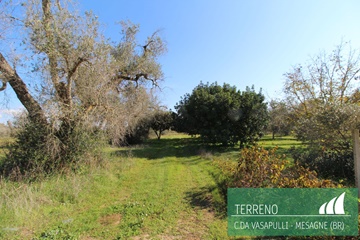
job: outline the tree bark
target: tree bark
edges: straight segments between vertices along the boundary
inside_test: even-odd
[[[46,43],[47,47],[45,51],[48,57],[50,72],[51,79],[57,94],[61,103],[65,105],[65,109],[70,109],[72,104],[71,97],[71,76],[76,72],[77,67],[85,60],[81,58],[70,71],[68,81],[66,84],[64,82],[60,82],[60,78],[58,72],[58,68],[59,68],[58,64],[57,47],[55,42],[54,31],[55,31],[51,24],[53,20],[51,9],[51,0],[42,0],[42,4],[43,16],[42,21],[47,41]]]
[[[355,182],[356,186],[358,189],[358,197],[360,197],[360,146],[359,133],[359,129],[354,129],[352,130],[353,142],[353,151],[354,159],[355,177]]]
[[[43,110],[40,105],[32,96],[29,92],[24,82],[13,68],[9,64],[0,52],[0,69],[2,81],[10,84],[17,96],[20,101],[24,106],[28,112],[30,119],[32,122],[41,124],[45,126],[47,125],[47,121]],[[6,85],[3,85],[4,89]]]

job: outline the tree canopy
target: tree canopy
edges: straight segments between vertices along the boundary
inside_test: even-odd
[[[178,130],[193,135],[199,134],[204,141],[208,143],[220,143],[224,145],[232,145],[237,144],[240,140],[241,146],[252,142],[261,136],[266,124],[268,116],[266,104],[264,101],[264,96],[260,93],[256,93],[253,87],[251,88],[247,87],[245,91],[238,91],[235,86],[231,86],[228,84],[218,85],[217,83],[209,84],[200,83],[190,94],[186,94],[176,106],[177,114],[176,125]]]
[[[321,177],[340,179],[347,179],[353,182],[354,174],[354,168],[353,147],[351,135],[352,131],[360,127],[359,123],[360,115],[359,87],[358,82],[360,75],[360,52],[351,48],[350,44],[346,43],[342,43],[329,53],[321,52],[313,57],[304,65],[296,65],[292,70],[285,74],[286,81],[284,89],[287,99],[287,105],[291,107],[291,114],[294,125],[294,131],[298,139],[307,143],[306,148],[294,150],[292,154],[295,161],[313,170],[316,170]]]
[[[275,138],[275,134],[288,135],[289,135],[292,129],[291,110],[287,105],[286,102],[282,101],[271,100],[269,103],[269,116],[268,131],[272,132],[272,136],[273,140]]]
[[[311,58],[305,66],[301,65],[294,66],[292,70],[285,74],[286,79],[284,89],[287,99],[287,105],[292,107],[293,118],[295,125],[295,133],[300,140],[311,142],[330,149],[349,149],[351,140],[350,135],[351,130],[359,126],[359,107],[360,103],[359,98],[359,88],[357,82],[360,76],[360,55],[358,51],[351,49],[349,44],[344,43],[337,46],[329,55],[323,52]]]
[[[158,57],[165,53],[166,47],[157,30],[142,43],[137,40],[137,35],[140,30],[139,26],[128,21],[122,21],[119,28],[121,32],[121,40],[116,43],[102,35],[101,25],[97,17],[91,12],[79,13],[75,5],[67,1],[31,0],[19,4],[9,1],[0,1],[0,40],[4,42],[11,42],[10,47],[0,49],[0,79],[2,83],[0,91],[4,91],[9,84],[27,111],[30,122],[38,126],[34,129],[47,129],[43,133],[47,143],[52,142],[52,146],[45,146],[40,148],[57,152],[57,161],[67,155],[74,144],[73,134],[77,132],[88,132],[89,136],[101,128],[112,139],[122,139],[148,112],[152,108],[153,102],[147,87],[156,86],[163,77],[161,66],[158,61]]]
[[[158,110],[160,111],[156,111],[153,116],[150,120],[150,126],[151,128],[155,133],[158,139],[160,139],[165,130],[169,130],[173,125],[173,123],[174,121],[172,112],[170,111]]]

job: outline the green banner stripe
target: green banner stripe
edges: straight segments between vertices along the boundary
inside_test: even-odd
[[[300,189],[282,189],[278,188],[274,189],[230,188],[228,192],[228,236],[358,236],[358,192],[356,188],[348,188],[344,189],[340,188]]]

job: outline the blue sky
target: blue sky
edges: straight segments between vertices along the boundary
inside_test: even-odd
[[[158,29],[162,29],[162,35],[168,43],[168,52],[161,60],[166,79],[162,84],[163,90],[160,95],[164,103],[171,109],[180,100],[180,96],[190,92],[200,81],[207,82],[229,83],[241,89],[254,85],[257,90],[261,88],[268,99],[278,97],[281,92],[284,79],[283,74],[290,70],[291,66],[298,63],[304,63],[310,55],[317,54],[321,49],[330,52],[341,40],[350,41],[354,48],[360,48],[360,1],[334,1],[328,0],[324,1],[314,0],[309,1],[281,0],[223,0],[170,1],[164,0],[142,1],[138,0],[128,1],[95,1],[84,0],[80,2],[82,9],[92,9],[107,26],[106,35],[116,39],[119,31],[114,23],[123,19],[128,19],[135,23],[140,23],[142,36],[148,35]]]
[[[161,28],[161,36],[166,40],[169,52],[160,59],[166,79],[161,84],[160,100],[171,109],[185,93],[190,93],[194,87],[198,85],[200,81],[207,82],[229,83],[242,90],[247,86],[254,85],[257,90],[261,88],[267,100],[280,97],[284,80],[283,74],[290,70],[293,65],[306,62],[309,57],[318,53],[323,50],[329,52],[343,40],[350,41],[353,48],[360,48],[360,1],[356,0],[216,0],[198,0],[194,1],[186,0],[134,0],[130,1],[120,0],[79,0],[80,11],[91,10],[98,16],[100,21],[105,25],[105,35],[115,41],[120,39],[120,27],[115,23],[124,20],[129,20],[140,25],[141,29],[139,36],[141,40]],[[20,103],[12,99],[7,108],[14,109],[21,107]],[[0,111],[0,122],[4,120],[6,116]]]

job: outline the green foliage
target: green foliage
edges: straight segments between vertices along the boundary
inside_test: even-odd
[[[41,239],[52,240],[74,240],[78,239],[78,237],[74,235],[67,232],[63,227],[59,226],[57,228],[49,230],[45,232],[41,233],[40,237],[36,239],[43,240]]]
[[[133,129],[126,134],[124,138],[124,140],[120,141],[120,145],[134,145],[143,143],[149,136],[150,124],[150,120],[146,118],[145,118],[141,120],[133,127]]]
[[[98,17],[91,12],[81,13],[71,4],[64,4],[60,7],[59,2],[49,1],[30,1],[12,12],[12,4],[5,4],[7,14],[1,17],[12,22],[15,18],[22,24],[10,24],[8,28],[15,33],[21,27],[22,32],[15,41],[16,48],[30,64],[23,64],[18,61],[9,61],[3,56],[9,56],[10,47],[0,50],[1,79],[4,84],[0,91],[4,91],[8,82],[27,111],[28,117],[34,124],[23,127],[17,136],[18,140],[12,147],[6,162],[0,170],[7,175],[24,176],[49,173],[56,169],[61,171],[84,157],[88,158],[92,149],[96,148],[98,132],[93,131],[94,126],[100,126],[113,140],[122,139],[134,128],[138,120],[149,114],[152,105],[151,92],[146,90],[151,86],[157,86],[159,79],[164,79],[159,57],[166,52],[166,45],[157,30],[142,43],[138,42],[139,26],[128,21],[120,21],[121,28],[120,41],[114,42],[103,35]],[[27,86],[30,79],[37,79],[39,91],[28,91]],[[23,67],[24,72],[17,72],[18,65]],[[129,136],[130,139],[138,136]]]
[[[139,202],[130,202],[118,207],[117,207],[112,211],[115,213],[120,213],[123,217],[122,221],[123,223],[119,226],[121,230],[120,233],[122,235],[117,238],[119,239],[123,239],[121,238],[133,236],[140,234],[141,230],[143,227],[144,223],[144,219],[148,216],[149,210],[144,204],[140,204]]]
[[[246,88],[246,91],[241,92],[234,87],[227,84],[220,86],[216,83],[210,85],[201,83],[193,90],[192,94],[186,94],[175,107],[177,111],[176,128],[179,131],[188,133],[192,135],[199,134],[205,142],[214,144],[219,143],[226,145],[232,145],[237,144],[240,140],[241,146],[254,141],[261,136],[266,124],[268,118],[266,104],[264,101],[264,97],[261,93],[256,93],[254,88]]]
[[[279,134],[280,135],[285,136],[289,135],[292,129],[292,122],[290,119],[291,115],[291,111],[288,107],[285,102],[272,100],[269,104],[269,118],[268,131],[272,133],[272,136],[274,140],[275,134]]]
[[[357,118],[355,117],[357,110],[352,108],[352,106],[348,104],[336,105],[335,103],[330,105],[322,105],[312,106],[311,110],[312,112],[305,115],[298,115],[294,117],[295,123],[294,131],[298,139],[304,142],[308,142],[314,145],[328,149],[339,151],[348,149],[351,145],[351,131],[354,127],[351,122]]]
[[[301,149],[291,149],[291,153],[294,160],[300,165],[311,169],[317,171],[318,175],[324,178],[330,178],[336,180],[346,180],[353,183],[355,179],[353,153],[351,149],[340,151],[326,151],[325,149],[313,148]]]
[[[329,53],[322,52],[317,55],[310,58],[309,62],[303,65],[298,65],[284,75],[286,79],[284,86],[284,92],[288,101],[288,105],[292,107],[292,117],[294,125],[294,131],[298,139],[304,142],[309,142],[314,145],[337,151],[348,149],[351,141],[351,130],[359,128],[359,121],[360,111],[358,94],[359,90],[356,82],[359,78],[358,74],[360,69],[360,52],[354,49],[347,43],[342,43]]]
[[[226,193],[227,188],[291,188],[305,188],[328,187],[335,187],[336,185],[331,180],[322,180],[318,178],[316,172],[315,172],[296,164],[290,167],[289,162],[285,160],[285,155],[280,156],[276,152],[276,147],[269,151],[257,146],[252,146],[254,147],[242,149],[238,162],[236,163],[228,161],[216,161],[216,165],[220,167],[224,177],[219,181],[223,193]]]
[[[62,139],[56,131],[44,127],[25,119],[17,128],[15,135],[16,141],[9,146],[9,150],[4,161],[0,164],[0,172],[5,176],[13,180],[17,180],[26,179],[31,180],[42,177],[55,172],[61,172],[78,169],[85,160],[88,161],[101,159],[99,150],[102,148],[102,133],[99,131],[89,131],[89,129],[82,128],[81,124],[72,127],[71,133],[67,135],[67,139]]]
[[[329,178],[353,180],[353,164],[351,131],[359,128],[360,105],[358,83],[360,67],[360,54],[359,50],[355,50],[347,43],[342,43],[329,53],[322,52],[317,55],[310,58],[309,62],[303,65],[297,65],[292,70],[285,74],[285,79],[284,92],[288,101],[288,105],[292,107],[292,118],[294,126],[294,133],[298,139],[308,144],[307,150],[302,152],[294,152],[293,156],[298,163],[309,168],[317,171],[320,176]]]
[[[173,125],[173,117],[172,112],[160,111],[155,113],[150,122],[150,127],[152,128],[156,135],[158,139],[160,139],[163,132],[166,130],[170,129]]]
[[[63,175],[53,175],[35,182],[14,182],[0,179],[0,225],[5,227],[0,229],[0,239],[41,239],[40,236],[46,239],[65,239],[73,237],[77,239],[117,239],[145,238],[154,239],[173,238],[196,239],[228,239],[227,233],[226,204],[217,185],[216,178],[227,179],[225,175],[216,167],[212,165],[212,159],[238,159],[239,151],[234,148],[225,149],[214,147],[206,148],[196,139],[177,134],[169,135],[159,141],[152,139],[147,142],[146,146],[126,148],[120,148],[108,147],[104,149],[107,155],[107,161],[100,167],[96,167],[81,174],[75,173]],[[286,139],[275,141],[266,141],[268,148],[282,142],[287,146],[297,142]],[[230,161],[221,161],[231,167],[236,168],[238,162]]]
[[[17,179],[29,173],[36,171],[36,172],[41,173],[42,171],[47,172],[51,171],[53,167],[49,160],[49,156],[45,155],[44,149],[46,149],[45,145],[48,144],[47,138],[49,134],[48,130],[40,127],[36,124],[30,122],[26,122],[22,127],[23,128],[16,131],[16,141],[10,147],[5,160],[2,163],[0,168],[2,173],[6,176],[8,176],[13,179]]]

